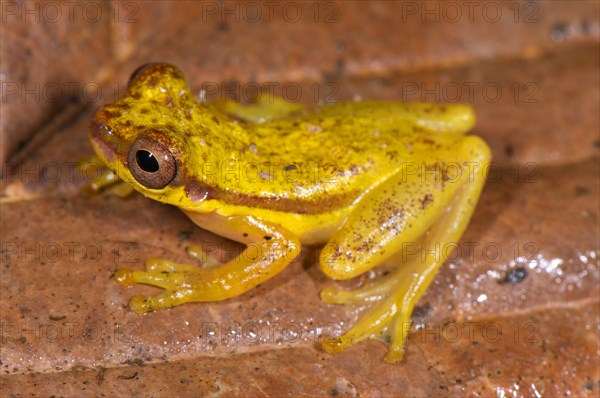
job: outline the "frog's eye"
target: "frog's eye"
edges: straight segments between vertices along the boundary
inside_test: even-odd
[[[140,137],[134,142],[129,151],[128,158],[128,162],[129,168],[134,178],[141,184],[150,189],[159,189],[163,188],[171,182],[175,177],[177,173],[177,166],[175,158],[167,146],[149,137]]]

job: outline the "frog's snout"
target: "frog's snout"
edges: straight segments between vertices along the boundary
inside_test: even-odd
[[[117,155],[118,145],[109,139],[113,134],[112,129],[106,124],[94,118],[90,124],[88,131],[89,138],[95,152],[105,163],[112,162]]]

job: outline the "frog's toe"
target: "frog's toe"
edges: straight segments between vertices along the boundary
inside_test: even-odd
[[[137,283],[133,275],[133,270],[125,269],[119,269],[114,273],[113,278],[116,282],[123,286],[131,286]]]
[[[130,299],[129,306],[132,311],[139,313],[144,313],[160,309],[169,308],[194,300],[194,294],[198,293],[199,287],[205,287],[205,284],[196,284],[200,272],[200,268],[194,265],[175,263],[167,260],[154,258],[147,261],[146,266],[146,271],[123,269],[117,270],[114,275],[114,279],[120,284],[124,286],[130,286],[136,284],[143,284],[161,288],[166,290],[162,293],[155,296],[135,296]]]
[[[364,304],[377,300],[352,328],[340,337],[323,340],[322,345],[324,350],[332,354],[337,353],[363,340],[385,337],[390,336],[389,351],[385,358],[387,363],[395,363],[401,361],[404,351],[404,345],[410,325],[410,314],[417,298],[410,288],[415,276],[403,269],[401,269],[388,276],[384,280],[370,286],[350,291],[336,291],[332,289],[326,289],[321,292],[321,296],[327,303]]]
[[[344,291],[332,289],[330,288],[325,288],[320,292],[320,296],[323,302],[327,303],[328,304],[341,304],[347,302],[340,297],[341,295]]]
[[[186,281],[186,273],[182,272],[162,270],[158,271],[154,270],[148,272],[135,270],[123,269],[118,269],[114,275],[114,279],[123,286],[130,286],[139,283],[157,287],[172,291],[178,290],[178,287],[183,285]]]
[[[322,341],[322,346],[323,350],[330,354],[334,354],[338,353],[342,351],[346,348],[352,345],[352,342],[348,341],[348,339],[343,336],[335,338],[327,338]]]
[[[328,304],[365,304],[368,300],[368,298],[361,294],[360,289],[352,290],[349,291],[345,290],[338,290],[329,288],[325,288],[320,292],[320,296],[323,301]]]
[[[376,283],[353,290],[339,290],[328,288],[323,289],[320,294],[321,298],[325,303],[332,304],[367,304],[378,300],[389,295],[392,288],[398,284],[398,275],[394,274],[386,277],[382,280]]]
[[[154,296],[135,296],[130,299],[129,304],[129,308],[136,313],[144,313],[162,309],[172,308],[188,301],[189,296],[189,292],[180,290],[178,291],[166,291],[161,294]]]
[[[122,197],[127,197],[133,192],[133,188],[128,184],[124,182],[118,177],[116,173],[108,169],[100,159],[96,156],[80,161],[77,165],[77,170],[82,176],[88,180],[88,183],[81,188],[81,193],[88,195],[93,195],[108,189],[117,196]]]
[[[196,265],[176,263],[168,260],[156,258],[153,258],[146,261],[146,268],[147,272],[152,273],[161,273],[166,275],[173,272],[177,272],[181,273],[186,272],[193,272],[198,270],[198,267]]]
[[[322,345],[323,350],[330,354],[336,354],[350,347],[362,339],[361,337],[357,342],[351,335],[355,333],[348,333],[336,338],[328,338],[323,340]],[[404,336],[401,337],[401,342],[396,341],[397,345],[392,342],[384,359],[385,363],[397,363],[402,360],[404,352]],[[391,340],[395,340],[393,336]]]
[[[150,303],[151,297],[143,296],[133,296],[130,300],[128,305],[130,309],[134,312],[139,313],[144,313],[149,312],[153,310]]]
[[[391,345],[387,353],[384,358],[384,361],[387,363],[393,364],[401,362],[402,359],[404,355],[404,346],[402,345],[400,346],[394,346],[393,348]]]
[[[403,299],[396,294],[394,294],[371,307],[367,312],[353,327],[340,337],[329,339],[324,339],[322,343],[323,349],[327,352],[333,354],[337,353],[361,341],[383,337],[387,335],[391,335],[391,341],[389,345],[389,350],[385,360],[390,363],[395,363],[402,359],[404,343],[408,332],[408,327],[410,319],[403,313],[398,311],[402,306],[401,302]]]

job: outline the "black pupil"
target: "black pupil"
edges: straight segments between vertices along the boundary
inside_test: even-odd
[[[153,154],[148,151],[144,150],[138,150],[136,154],[136,160],[139,167],[144,171],[153,173],[159,171],[159,164],[156,158]]]

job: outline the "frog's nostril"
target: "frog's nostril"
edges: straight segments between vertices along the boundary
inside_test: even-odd
[[[153,173],[159,171],[159,164],[157,160],[154,155],[150,152],[145,150],[139,150],[136,154],[136,161],[139,167],[144,171]]]

